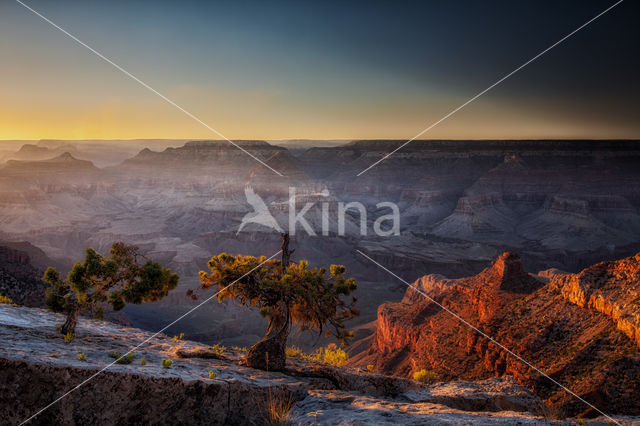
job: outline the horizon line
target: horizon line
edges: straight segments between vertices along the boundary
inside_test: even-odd
[[[60,141],[86,142],[95,141],[178,141],[229,142],[223,139],[191,138],[156,138],[150,137],[148,138],[90,138],[74,139],[52,138],[28,139],[0,139],[0,143],[5,142],[27,142]],[[417,139],[414,141],[421,141],[425,142],[434,141],[640,141],[640,136],[633,138],[559,138],[554,137],[534,138],[439,138]],[[298,141],[328,141],[343,142],[366,141],[404,141],[404,138],[341,138],[284,138],[280,139],[266,138],[235,138],[234,141],[256,141],[275,142]]]

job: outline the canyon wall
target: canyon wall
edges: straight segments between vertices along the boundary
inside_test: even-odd
[[[126,308],[133,324],[151,329],[160,327],[194,305],[183,293],[198,286],[197,273],[212,255],[223,252],[270,256],[279,249],[279,232],[253,222],[238,232],[243,217],[254,212],[245,195],[247,187],[260,197],[281,227],[288,227],[289,187],[297,189],[296,212],[308,202],[314,204],[305,216],[318,235],[310,236],[299,226],[292,242],[295,260],[306,259],[316,265],[344,264],[365,290],[357,291],[362,315],[352,323],[356,327],[376,319],[379,302],[400,300],[405,291],[355,252],[359,249],[411,281],[431,272],[455,278],[476,274],[503,251],[518,252],[527,270],[555,268],[575,272],[595,262],[627,256],[640,251],[640,145],[635,141],[415,141],[361,176],[355,175],[398,145],[400,141],[357,141],[340,146],[313,148],[294,156],[285,148],[262,141],[237,141],[242,147],[284,175],[278,175],[226,141],[193,141],[159,150],[154,144],[118,164],[100,168],[85,159],[86,148],[60,152],[68,144],[51,142],[35,148],[30,147],[0,168],[0,239],[13,242],[30,241],[63,269],[81,257],[88,246],[104,253],[115,240],[138,245],[147,256],[167,264],[182,276],[178,290],[159,303]],[[256,313],[240,335],[229,335],[228,319],[241,314],[232,306],[214,305],[198,321],[188,322],[180,331],[214,343],[221,339],[230,344],[248,345],[264,332],[264,324]],[[395,202],[400,210],[400,234],[382,238],[373,232],[373,221],[389,211],[375,207],[381,201]],[[338,235],[337,203],[362,202],[365,207],[367,235],[360,235],[360,218],[357,212],[345,216],[346,235]],[[322,201],[330,205],[329,236],[322,235]],[[37,157],[56,155],[36,162],[28,154],[35,149]],[[143,146],[144,141],[134,141],[131,146]],[[301,344],[314,340],[301,338]]]
[[[635,395],[640,386],[640,356],[637,338],[638,286],[639,255],[595,265],[573,275],[552,269],[533,276],[525,273],[518,255],[505,252],[480,274],[467,278],[449,279],[439,276],[426,276],[415,282],[401,302],[384,304],[379,307],[377,328],[368,348],[357,354],[350,362],[354,365],[373,365],[381,371],[402,375],[409,375],[424,368],[435,372],[442,379],[475,379],[507,374],[537,393],[550,404],[572,414],[596,415],[589,407],[570,397],[541,373],[543,372],[602,409],[637,415],[639,409]],[[529,365],[509,353],[505,348],[523,358]],[[484,335],[471,328],[469,324],[479,329]]]

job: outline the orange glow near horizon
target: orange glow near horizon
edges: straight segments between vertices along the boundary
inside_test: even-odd
[[[45,106],[17,108],[0,105],[0,140],[28,140],[51,139],[74,140],[97,139],[221,139],[217,135],[175,109],[158,100],[155,104],[148,99],[141,105],[128,105],[116,102],[84,108]],[[230,139],[409,139],[437,119],[441,113],[434,105],[407,105],[402,108],[397,107],[388,115],[383,108],[370,107],[363,111],[343,109],[339,111],[300,108],[296,110],[289,108],[246,109],[237,118],[233,112],[241,109],[239,101],[226,111],[214,105],[197,115]],[[640,137],[637,129],[594,120],[588,123],[581,122],[580,117],[551,113],[547,115],[532,116],[525,111],[479,101],[475,106],[460,112],[421,137],[427,139],[632,139]]]

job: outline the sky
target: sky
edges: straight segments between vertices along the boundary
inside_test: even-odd
[[[24,2],[131,73],[230,139],[409,139],[605,9],[616,1],[434,1],[407,2],[258,1],[67,1],[23,0]],[[113,67],[13,0],[0,0],[0,139],[122,139],[137,138],[216,139],[220,137]],[[640,10],[638,1],[627,0],[421,137],[432,139],[640,138],[640,26],[636,25]]]

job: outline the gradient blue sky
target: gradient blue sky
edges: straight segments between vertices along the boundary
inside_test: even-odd
[[[230,138],[275,139],[300,138],[333,139],[380,138],[407,139],[606,8],[614,1],[508,1],[338,2],[60,1],[24,0],[29,5],[98,50]],[[81,138],[217,138],[214,134],[178,111],[12,0],[2,0],[0,7],[0,139]],[[638,1],[627,1],[430,132],[423,138],[640,138],[640,110]]]

